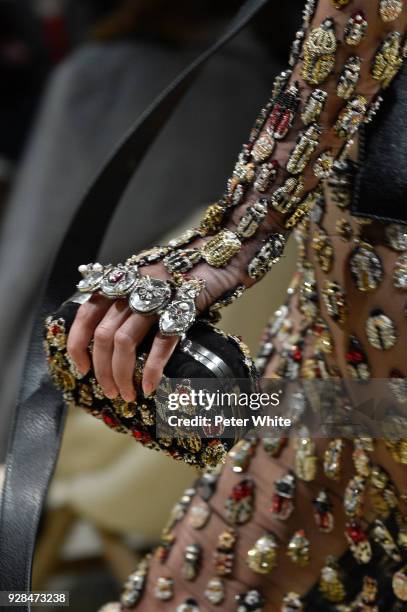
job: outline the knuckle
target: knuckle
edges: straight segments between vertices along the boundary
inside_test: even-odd
[[[103,346],[106,345],[110,344],[112,341],[112,335],[111,331],[108,327],[101,324],[96,329],[94,335],[95,342]]]
[[[135,342],[131,336],[125,331],[119,329],[115,334],[114,338],[114,342],[117,347],[127,349],[133,348],[135,346]]]

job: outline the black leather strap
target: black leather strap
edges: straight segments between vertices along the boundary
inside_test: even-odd
[[[247,0],[221,38],[187,67],[156,99],[137,121],[107,161],[89,189],[65,235],[63,242],[44,282],[41,303],[30,340],[20,397],[14,416],[6,462],[6,475],[2,493],[0,523],[0,590],[30,590],[33,555],[41,510],[58,454],[63,428],[65,410],[60,396],[48,378],[42,347],[42,330],[44,317],[58,308],[77,281],[76,269],[79,264],[95,259],[108,224],[131,178],[156,137],[206,61],[218,51],[242,29],[269,0]],[[28,604],[16,609],[27,611],[32,607]]]

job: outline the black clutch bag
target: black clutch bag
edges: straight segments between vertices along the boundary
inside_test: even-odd
[[[84,301],[84,295],[78,294],[61,306],[57,313],[46,318],[44,343],[53,384],[63,392],[65,404],[83,409],[116,431],[132,435],[136,440],[149,448],[163,451],[173,458],[198,467],[213,467],[224,460],[226,453],[244,434],[243,428],[236,427],[224,428],[205,425],[206,410],[204,405],[190,404],[180,411],[196,423],[191,430],[169,423],[168,397],[170,393],[190,395],[193,389],[204,384],[225,393],[248,393],[256,385],[257,371],[247,349],[239,338],[222,332],[205,319],[197,320],[177,346],[164,371],[164,375],[156,394],[151,397],[144,397],[141,385],[143,366],[156,330],[152,330],[138,349],[134,380],[137,393],[136,403],[128,403],[119,398],[112,400],[105,397],[92,372],[80,378],[66,351],[66,339],[80,303]],[[232,406],[228,412],[229,417],[238,416],[238,412]]]

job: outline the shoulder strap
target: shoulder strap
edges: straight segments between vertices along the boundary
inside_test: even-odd
[[[14,414],[6,462],[6,475],[2,493],[0,513],[0,591],[15,590],[26,591],[30,589],[34,547],[42,507],[57,458],[62,434],[65,412],[60,395],[53,387],[47,376],[42,348],[42,331],[44,315],[55,312],[77,280],[76,268],[81,263],[92,260],[96,257],[106,229],[126,187],[158,134],[204,64],[245,26],[269,0],[247,0],[219,40],[192,62],[155,100],[130,129],[107,161],[87,192],[68,229],[43,285],[41,303],[30,340],[19,402]],[[27,611],[32,609],[29,603],[16,609]]]

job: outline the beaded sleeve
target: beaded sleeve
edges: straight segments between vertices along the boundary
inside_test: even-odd
[[[171,252],[164,257],[164,265],[171,274],[189,272],[194,268],[197,275],[206,275],[205,266],[221,269],[230,267],[240,270],[239,283],[216,301],[214,308],[228,302],[263,276],[281,256],[288,233],[306,216],[319,196],[321,180],[329,177],[332,168],[347,152],[360,126],[372,120],[381,102],[381,92],[388,87],[402,65],[405,52],[404,34],[407,21],[407,8],[402,1],[388,0],[308,0],[303,12],[303,27],[297,32],[289,58],[289,68],[275,79],[270,99],[262,110],[251,132],[248,143],[243,146],[224,195],[208,208],[197,230],[191,230],[170,244]]]
[[[159,261],[164,265],[166,273],[171,276],[184,299],[190,288],[189,282],[197,283],[192,289],[191,299],[196,299],[199,310],[215,311],[229,303],[266,274],[282,255],[288,234],[306,216],[321,195],[321,181],[329,177],[332,170],[346,155],[360,126],[372,120],[380,105],[382,90],[387,88],[401,67],[406,53],[405,32],[407,21],[407,6],[403,0],[308,0],[303,11],[303,24],[292,45],[288,69],[276,77],[269,100],[260,113],[250,134],[248,143],[244,144],[223,196],[207,209],[198,228],[189,230],[166,245],[132,257],[125,263],[156,272]],[[172,315],[160,320],[160,330],[167,335],[182,333],[194,319],[189,314],[186,322],[178,322]],[[185,288],[185,274],[188,280]]]

